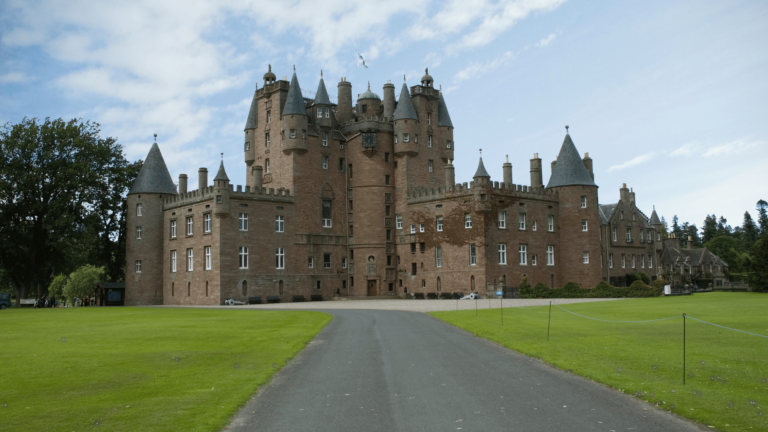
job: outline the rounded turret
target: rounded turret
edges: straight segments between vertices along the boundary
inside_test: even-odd
[[[337,85],[338,102],[337,113],[336,115],[339,122],[345,122],[351,120],[354,116],[352,109],[352,85],[344,77]]]
[[[264,74],[263,78],[264,80],[264,85],[270,84],[274,84],[276,80],[276,75],[272,72],[271,67],[271,63],[269,66],[268,72]]]
[[[416,156],[419,152],[419,144],[416,139],[416,135],[419,127],[419,121],[407,85],[404,83],[402,87],[399,101],[393,114],[394,124],[394,151],[397,156],[403,155]]]
[[[358,114],[363,117],[368,117],[377,114],[381,105],[381,99],[378,95],[371,91],[370,87],[370,83],[368,83],[367,91],[362,94],[358,95],[357,106]]]
[[[228,217],[230,211],[229,204],[230,181],[226,173],[222,160],[219,170],[213,181],[214,185],[214,196],[213,213],[218,218]]]
[[[432,87],[433,85],[433,78],[429,75],[428,70],[428,68],[425,68],[425,75],[421,78],[421,82],[422,86],[427,87]]]
[[[281,118],[282,128],[282,149],[283,153],[288,154],[295,152],[302,154],[307,151],[307,145],[306,140],[308,119],[305,105],[297,78],[296,73],[294,72],[288,92]]]
[[[324,82],[322,71],[321,70],[321,75],[314,101],[313,101],[311,113],[317,126],[320,128],[328,130],[332,127],[332,117],[330,113],[332,104],[328,95]]]

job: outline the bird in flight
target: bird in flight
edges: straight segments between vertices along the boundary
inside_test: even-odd
[[[358,66],[361,66],[367,69],[368,67],[366,60],[358,53],[357,52],[358,60]]]

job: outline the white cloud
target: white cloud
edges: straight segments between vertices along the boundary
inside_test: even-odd
[[[537,43],[536,44],[537,47],[545,47],[551,43],[556,38],[556,34],[553,33],[541,40]]]
[[[612,166],[608,168],[609,172],[623,169],[638,165],[649,161],[655,157],[655,153],[651,152],[643,155],[638,156],[622,164]]]
[[[10,72],[0,76],[0,84],[16,83],[20,83],[28,81],[29,77],[25,73],[19,72]]]
[[[750,142],[745,138],[740,139],[723,145],[710,148],[701,156],[705,157],[716,156],[730,154],[740,152],[747,149],[755,147],[760,144],[765,144],[761,142]]]
[[[690,156],[698,152],[701,146],[695,142],[687,143],[669,153],[672,156]]]
[[[453,81],[457,83],[462,81],[472,79],[485,74],[496,69],[501,66],[513,60],[516,56],[510,51],[508,51],[494,59],[483,63],[471,62],[468,66],[456,73]]]

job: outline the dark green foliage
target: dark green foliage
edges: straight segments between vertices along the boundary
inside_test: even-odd
[[[651,288],[646,284],[640,280],[635,280],[629,287],[630,290],[644,289]]]
[[[625,276],[626,284],[629,285],[638,280],[643,281],[646,285],[651,283],[650,278],[647,274],[640,272],[632,272],[634,273],[629,273]]]
[[[758,225],[760,230],[760,234],[764,236],[764,235],[768,234],[768,202],[762,199],[757,202],[756,206],[758,213]]]
[[[533,297],[527,297],[532,295],[532,291],[531,286],[528,281],[527,277],[523,277],[523,280],[519,286],[519,289],[521,298],[536,298],[535,296]]]
[[[735,238],[724,235],[718,235],[704,245],[706,248],[725,261],[729,266],[730,272],[741,272],[747,255],[744,249],[743,243]]]
[[[768,292],[768,235],[764,235],[753,245],[751,256],[747,258],[746,266],[750,272],[746,276],[746,281],[754,292]]]
[[[663,292],[663,285],[656,287],[650,287],[638,279],[631,287],[617,288],[602,280],[594,289],[582,289],[576,284],[572,282],[567,283],[563,288],[557,289],[551,289],[545,284],[541,283],[537,283],[535,287],[526,289],[525,293],[521,288],[521,298],[614,298],[647,297],[660,296]]]
[[[663,290],[664,285],[668,285],[671,283],[667,280],[662,278],[660,278],[652,282],[651,286],[656,289],[661,289]]]
[[[718,233],[718,225],[716,215],[707,215],[704,221],[704,225],[702,229],[702,241],[706,243],[716,236]]]
[[[744,220],[741,229],[741,236],[744,248],[747,252],[750,252],[752,245],[756,242],[759,235],[759,229],[752,218],[749,212],[745,212],[744,216]]]

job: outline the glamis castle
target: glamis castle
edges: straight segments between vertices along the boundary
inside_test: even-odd
[[[128,196],[126,304],[217,305],[228,299],[276,296],[287,302],[294,296],[392,296],[407,293],[494,291],[501,286],[518,286],[525,275],[531,284],[542,282],[554,288],[571,281],[590,289],[603,280],[616,284],[625,274],[639,270],[655,278],[666,253],[661,236],[663,227],[654,210],[649,219],[636,207],[635,194],[623,186],[617,204],[600,205],[590,155],[581,156],[567,131],[547,184],[543,182],[542,161],[535,153],[530,161],[530,185],[515,184],[510,163],[503,163],[503,179],[493,182],[481,159],[471,182],[454,181],[454,129],[446,101],[427,72],[416,86],[403,85],[397,100],[394,84],[383,85],[383,99],[369,88],[353,100],[352,84],[343,79],[337,84],[337,104],[332,103],[321,75],[314,99],[304,98],[295,71],[290,82],[277,79],[270,66],[261,88],[256,90],[245,125],[243,148],[247,185],[231,185],[223,163],[210,183],[206,167],[198,170],[198,188],[190,190],[187,175],[181,174],[176,188],[157,144],[153,145]]]

